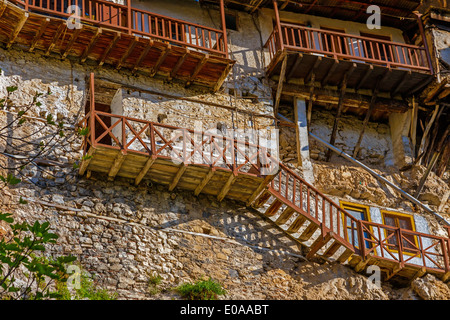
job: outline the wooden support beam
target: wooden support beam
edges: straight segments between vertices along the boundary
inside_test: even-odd
[[[277,199],[276,198],[265,212],[264,215],[267,217],[271,217],[275,215],[281,207],[283,203],[279,200]]]
[[[305,229],[299,237],[298,236],[299,241],[305,241],[309,240],[317,229],[319,229],[319,226],[314,223],[311,222]]]
[[[67,45],[65,50],[63,54],[62,55],[62,59],[65,59],[69,53],[71,49],[75,43],[79,35],[82,30],[83,26],[80,27],[82,28],[79,28],[75,29],[69,42]]]
[[[86,159],[84,160],[82,160],[79,169],[79,175],[83,175],[88,167],[90,163],[95,152],[95,148],[91,146],[87,152],[84,158]]]
[[[427,268],[423,267],[419,269],[414,275],[411,279],[410,282],[412,282],[417,279],[420,278],[426,274],[426,269]]]
[[[331,233],[332,232],[328,233],[324,236],[320,235],[314,242],[311,246],[310,249],[310,250],[306,256],[307,259],[310,259],[323,247],[332,239]]]
[[[285,74],[287,65],[287,61],[288,55],[285,55],[284,60],[283,58],[281,69],[279,78],[278,83],[276,94],[274,108],[274,114],[276,115],[278,112],[279,105],[282,92],[283,85],[285,78]]]
[[[237,177],[233,172],[229,177],[227,181],[218,195],[217,198],[219,202],[223,200],[229,191],[232,185],[235,181]]]
[[[99,66],[102,66],[109,55],[109,54],[116,44],[121,37],[121,33],[117,32],[116,32],[113,39],[109,44],[102,55],[99,62]]]
[[[108,176],[108,181],[113,181],[115,177],[119,171],[125,159],[126,155],[126,151],[122,150],[120,150],[120,151],[117,155],[109,171]]]
[[[286,82],[290,80],[288,79],[291,79],[295,72],[298,68],[302,61],[304,56],[303,55],[302,53],[298,53],[295,59],[293,66],[291,67],[289,72],[286,76]]]
[[[367,258],[362,260],[354,267],[354,271],[359,272],[365,269],[366,266],[368,265],[372,258],[370,257]]]
[[[190,86],[191,84],[195,79],[203,67],[206,63],[209,58],[209,56],[210,55],[206,54],[205,55],[200,61],[195,68],[189,79],[186,84],[186,87]]]
[[[339,60],[335,59],[333,62],[332,66],[331,66],[326,75],[322,80],[321,85],[323,87],[327,85],[328,83],[329,78],[332,76],[335,70],[339,65]]]
[[[175,65],[171,71],[168,78],[168,81],[171,81],[177,74],[180,68],[181,67],[188,56],[189,52],[190,53],[189,49],[186,49],[186,52],[181,56],[180,57]]]
[[[443,275],[441,279],[443,282],[447,282],[450,278],[450,271],[447,272]]]
[[[381,82],[381,78],[379,78],[377,82],[373,91],[371,100],[368,111],[367,111],[360,134],[353,153],[353,158],[357,157],[360,150],[360,145],[361,145],[365,130],[367,126],[370,119],[372,113],[375,107],[376,101],[378,94],[379,90],[379,86]]]
[[[220,88],[227,77],[230,71],[233,66],[233,64],[231,63],[227,65],[227,66],[224,70],[222,74],[217,81],[217,82],[213,89],[213,92],[215,92],[220,89]]]
[[[135,179],[135,185],[139,185],[142,180],[150,169],[156,160],[158,158],[151,156],[147,161],[144,166]]]
[[[210,168],[210,169],[207,174],[196,188],[194,192],[194,195],[197,196],[199,195],[205,186],[206,186],[213,176],[215,172],[215,168]]]
[[[412,73],[412,71],[410,70],[406,71],[404,71],[404,74],[401,79],[396,85],[393,90],[392,90],[390,94],[392,98],[399,92],[405,82],[411,77]]]
[[[271,180],[272,181],[274,179],[275,175],[267,175],[261,183],[253,193],[247,200],[247,206],[251,206],[251,205],[258,195],[267,187]]]
[[[386,278],[385,281],[389,281],[391,279],[396,275],[403,269],[403,266],[400,262],[389,274]]]
[[[102,28],[98,28],[95,35],[92,37],[90,42],[88,46],[87,46],[80,59],[81,63],[84,63],[88,57],[92,50],[95,46],[98,40],[102,33]]]
[[[275,222],[278,226],[285,224],[294,213],[296,211],[290,207],[286,207],[285,209],[280,215]]]
[[[50,18],[45,18],[44,22],[41,25],[38,31],[32,41],[29,50],[29,52],[32,52],[35,48],[37,44],[37,43],[41,38],[47,27],[50,21]]]
[[[175,187],[176,187],[182,176],[188,167],[188,165],[183,163],[179,166],[179,168],[170,185],[169,186],[169,191],[173,191]]]
[[[304,81],[305,83],[312,82],[314,81],[313,78],[316,72],[322,61],[322,57],[318,56],[314,64],[311,68],[308,73],[304,79]]]
[[[436,105],[432,115],[424,131],[419,149],[418,154],[420,157],[424,154],[429,132],[439,112],[439,105]]]
[[[154,77],[159,70],[160,66],[162,65],[170,51],[171,51],[171,46],[170,44],[164,49],[163,49],[160,56],[153,67],[150,73],[150,77]]]
[[[265,190],[255,201],[252,205],[253,208],[257,209],[262,207],[267,200],[271,197],[271,193],[267,190]]]
[[[122,56],[119,62],[116,67],[116,70],[120,70],[123,64],[132,52],[139,41],[140,37],[136,36],[135,36],[125,52]]]
[[[21,17],[17,23],[16,27],[14,31],[11,35],[7,44],[6,47],[8,49],[12,46],[16,39],[18,35],[22,29],[26,22],[29,16],[29,14],[28,12],[24,12],[23,16]]]
[[[353,255],[354,252],[348,248],[347,247],[344,251],[337,259],[338,262],[343,263],[347,262],[349,258]]]
[[[286,231],[286,232],[291,233],[297,233],[300,228],[307,220],[303,215],[299,215],[288,228]]]
[[[355,88],[356,92],[357,91],[365,84],[366,80],[370,77],[374,70],[374,66],[370,64],[367,69],[363,76],[360,80],[358,84]]]
[[[45,56],[49,56],[54,47],[55,47],[56,43],[66,27],[66,23],[65,22],[61,22],[58,27],[53,37],[50,45],[47,49]]]
[[[135,64],[132,71],[132,74],[135,74],[137,71],[142,62],[148,54],[153,45],[153,40],[150,39]]]

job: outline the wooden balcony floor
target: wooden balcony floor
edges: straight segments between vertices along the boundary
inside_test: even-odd
[[[188,85],[194,84],[218,90],[228,74],[235,61],[226,58],[188,49],[174,44],[159,40],[154,40],[117,31],[110,29],[83,24],[81,29],[71,29],[67,28],[66,20],[35,13],[27,12],[8,1],[0,2],[0,42],[5,43],[7,48],[13,45],[19,46],[29,51],[38,50],[43,52],[47,57],[52,54],[63,59],[70,57],[84,62],[88,59],[93,61],[99,65],[108,64],[118,69],[125,68],[136,72],[140,72],[151,77],[158,75],[170,80],[177,79]]]
[[[190,191],[195,191],[205,178],[209,180],[199,192],[218,197],[223,191],[225,198],[246,202],[258,188],[264,180],[264,177],[239,172],[229,188],[226,185],[232,174],[231,170],[216,168],[211,176],[207,177],[210,171],[210,167],[205,165],[187,165],[181,176],[177,179],[178,173],[181,167],[169,159],[157,157],[141,180],[143,181],[148,180],[158,184],[169,186],[169,189],[176,188],[182,189]],[[120,150],[102,146],[96,146],[91,156],[85,169],[87,171],[109,174],[115,165],[115,160],[120,154]],[[149,160],[150,156],[138,153],[128,152],[124,157],[116,176],[135,180],[144,168]]]
[[[378,91],[388,93],[392,96],[399,95],[408,96],[426,86],[434,78],[429,73],[409,70],[404,68],[388,68],[382,65],[371,64],[355,60],[336,60],[330,57],[322,56],[314,54],[294,52],[285,50],[278,52],[267,69],[269,77],[280,76],[282,61],[285,55],[287,55],[286,80],[303,80],[307,85],[310,81],[312,72],[314,72],[316,82],[320,83],[322,87],[329,86],[340,87],[346,73],[350,70],[347,83],[347,88],[358,90],[374,90],[378,78],[382,79]]]

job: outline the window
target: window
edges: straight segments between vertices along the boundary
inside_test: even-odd
[[[225,21],[226,27],[229,31],[230,30],[238,31],[238,18],[236,14],[230,13],[226,13],[225,16]]]
[[[409,215],[397,213],[382,211],[382,213],[384,224],[390,226],[407,230],[415,231],[415,227],[413,217]],[[417,241],[415,236],[411,234],[403,234],[402,242],[403,252],[416,253],[418,248]],[[391,230],[386,230],[386,238],[391,237],[386,241],[390,246],[387,248],[392,251],[398,251],[398,242],[397,235]]]
[[[345,210],[353,217],[358,220],[370,221],[369,216],[369,207],[367,206],[346,202],[341,201],[340,206]],[[347,229],[347,233],[348,241],[356,247],[359,248],[359,240],[357,226],[354,222],[353,225],[351,218],[345,216],[345,221],[344,225]],[[371,248],[371,243],[366,240],[365,245],[366,248]],[[364,232],[364,237],[367,239],[371,238],[367,232]]]

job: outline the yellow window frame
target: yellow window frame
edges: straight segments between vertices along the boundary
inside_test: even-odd
[[[341,208],[345,210],[350,210],[362,212],[366,218],[365,221],[371,222],[370,211],[370,207],[366,205],[359,204],[346,201],[341,201],[340,199],[339,203]],[[352,230],[347,226],[346,216],[342,215],[343,226],[348,230]],[[349,236],[349,232],[347,232],[347,238],[346,240],[350,242]],[[372,227],[370,227],[371,232],[372,231]]]
[[[416,231],[415,221],[413,216],[412,215],[403,213],[385,210],[381,210],[381,213],[383,224],[386,225],[386,215],[395,216],[406,218],[410,219],[412,230],[408,230],[411,231]],[[414,256],[421,257],[421,254],[416,254],[403,250],[403,254]],[[414,244],[418,249],[419,247],[417,239],[417,236],[413,236],[414,238]],[[398,250],[387,247],[387,250],[393,253],[398,253]],[[388,233],[386,229],[384,230],[385,238],[389,237],[388,236]],[[396,224],[398,224],[398,219],[397,222]],[[395,226],[398,227],[400,226]]]

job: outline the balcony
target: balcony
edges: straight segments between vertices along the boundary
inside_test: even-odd
[[[299,80],[305,85],[314,85],[312,79],[322,87],[328,86],[341,87],[345,78],[347,88],[351,88],[357,91],[366,89],[373,93],[378,82],[377,91],[388,93],[392,97],[399,95],[409,95],[418,91],[432,80],[432,71],[427,54],[426,49],[422,47],[389,41],[319,29],[312,28],[280,22],[278,27],[274,29],[265,45],[270,55],[270,63],[267,69],[269,77],[278,76],[285,71],[285,81]],[[285,58],[285,66],[282,65]]]
[[[196,84],[217,90],[221,85],[234,63],[227,55],[226,33],[220,30],[133,8],[130,1],[123,5],[101,0],[77,0],[69,2],[65,0],[5,0],[0,5],[0,41],[5,42],[8,49],[14,44],[32,51],[36,49],[43,51],[45,55],[55,54],[64,59],[69,56],[83,62],[89,59],[94,61],[100,66],[108,63],[117,69],[126,68],[134,73],[139,72],[151,77],[158,75],[170,80],[175,79],[182,81],[187,85]],[[69,3],[76,11],[69,11]]]
[[[196,132],[196,131],[101,111],[100,108],[110,104],[117,88],[109,81],[97,80],[91,73],[88,98],[86,106],[86,114],[79,127],[88,129],[89,133],[85,137],[83,145],[83,159],[80,165],[79,174],[95,172],[105,174],[110,181],[118,177],[132,179],[136,186],[145,180],[168,186],[170,191],[176,188],[194,191],[195,195],[203,193],[217,197],[220,202],[224,197],[245,202],[254,199],[256,193],[261,191],[268,183],[267,177],[275,170],[278,164],[275,158],[269,154],[267,148],[245,141],[239,141],[231,137],[223,136],[215,131]]]

